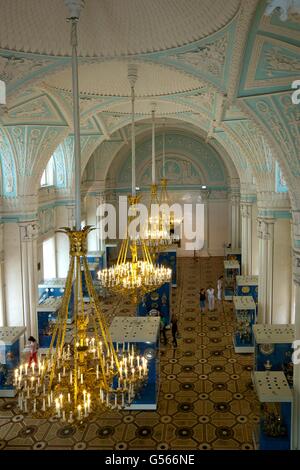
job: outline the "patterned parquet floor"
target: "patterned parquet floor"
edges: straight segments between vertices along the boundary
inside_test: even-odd
[[[173,289],[172,301],[173,311],[179,317],[179,330],[180,336],[177,349],[172,348],[170,331],[167,346],[161,345],[159,405],[157,411],[141,411],[137,412],[119,411],[107,412],[82,427],[58,423],[55,418],[48,420],[39,420],[21,415],[16,408],[16,399],[0,399],[0,449],[11,450],[32,449],[36,450],[49,449],[114,449],[118,450],[133,449],[165,450],[170,449],[194,450],[198,449],[207,450],[214,449],[253,450],[252,433],[259,420],[259,406],[252,388],[251,375],[253,364],[253,355],[238,355],[234,353],[232,338],[234,327],[234,319],[230,302],[216,305],[216,311],[201,315],[199,309],[198,294],[200,286],[207,287],[211,282],[214,286],[218,277],[222,272],[223,258],[197,259],[180,259],[178,265],[178,287]],[[115,315],[129,315],[135,313],[131,305],[118,302],[111,297],[103,301],[103,308],[110,320]]]

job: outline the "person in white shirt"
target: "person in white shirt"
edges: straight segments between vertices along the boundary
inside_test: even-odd
[[[207,290],[208,307],[209,311],[213,311],[215,306],[215,301],[214,290],[212,286],[210,286]]]
[[[217,282],[217,295],[218,301],[222,302],[223,290],[223,276],[220,276]]]

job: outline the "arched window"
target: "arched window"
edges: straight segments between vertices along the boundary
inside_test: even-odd
[[[50,186],[54,184],[54,159],[52,155],[50,159],[51,160],[49,160],[45,169],[42,175],[41,179],[40,186]]]

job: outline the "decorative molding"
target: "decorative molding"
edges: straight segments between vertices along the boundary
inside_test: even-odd
[[[37,239],[39,234],[39,225],[37,221],[31,221],[27,222],[20,222],[19,224],[20,232],[21,242],[29,242]]]
[[[177,60],[185,64],[191,65],[193,67],[200,70],[203,70],[219,78],[223,77],[224,68],[226,57],[226,51],[228,44],[228,38],[227,33],[220,38],[212,42],[208,42],[204,45],[200,45],[193,49],[188,51],[182,52],[169,56],[169,59],[173,60]]]

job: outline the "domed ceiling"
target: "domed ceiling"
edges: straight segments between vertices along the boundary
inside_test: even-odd
[[[113,57],[164,50],[180,46],[206,37],[221,29],[235,16],[240,4],[240,0],[226,0],[226,9],[222,0],[86,0],[81,16],[79,26],[79,35],[80,39],[79,54],[83,57]],[[0,0],[1,19],[0,40],[0,48],[22,52],[29,52],[49,55],[62,56],[70,56],[70,39],[69,28],[66,22],[68,12],[63,0]]]

